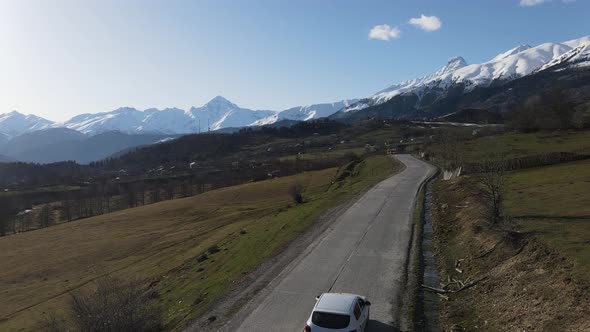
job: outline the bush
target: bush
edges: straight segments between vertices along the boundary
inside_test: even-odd
[[[546,131],[551,130],[568,129],[575,126],[574,111],[574,105],[563,91],[557,90],[552,90],[543,94],[530,97],[521,105],[517,106],[508,119],[508,125],[512,128],[519,131],[524,132]],[[576,121],[584,121],[578,119]]]
[[[87,332],[118,331],[126,332],[137,331],[158,331],[162,330],[160,313],[153,304],[149,297],[143,290],[139,282],[126,282],[110,277],[103,277],[98,280],[96,289],[91,292],[85,292],[79,291],[71,294],[70,306],[73,316],[74,323],[78,330]]]
[[[302,204],[304,201],[302,194],[303,192],[303,187],[300,183],[295,183],[290,187],[289,192],[290,195],[297,204]]]
[[[214,254],[220,251],[219,247],[216,245],[212,245],[214,246],[209,247],[207,251],[210,255]]]

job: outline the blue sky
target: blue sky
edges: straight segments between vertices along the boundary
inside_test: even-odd
[[[259,0],[163,1],[103,0],[99,1],[59,0],[52,1],[0,0],[0,113],[16,110],[60,121],[77,114],[107,111],[123,106],[135,107],[139,109],[200,106],[216,95],[222,95],[244,108],[281,110],[293,106],[367,96],[400,81],[431,73],[444,65],[450,57],[461,55],[470,63],[483,62],[506,50],[521,44],[534,45],[549,41],[560,42],[590,34],[590,1],[536,0],[476,0],[454,1],[433,0],[397,1]],[[408,21],[423,15],[440,20],[440,27],[434,31],[426,31]],[[369,38],[369,33],[375,26],[387,24],[389,41]]]

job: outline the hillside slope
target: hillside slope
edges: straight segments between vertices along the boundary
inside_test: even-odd
[[[106,272],[124,278],[140,277],[150,291],[157,295],[157,302],[163,314],[167,329],[177,327],[205,310],[245,274],[276,253],[313,223],[320,214],[388,176],[395,170],[392,158],[381,156],[371,158],[354,166],[356,178],[343,177],[341,181],[333,184],[334,178],[339,174],[337,169],[330,169],[221,189],[192,197],[163,202],[55,226],[32,232],[0,238],[0,259],[7,268],[0,270],[0,279],[6,282],[0,302],[0,331],[35,330],[35,323],[42,318],[41,312],[49,313],[65,307],[69,291],[90,286],[92,281]],[[303,186],[306,203],[296,205],[288,189],[296,183]],[[214,246],[220,250],[210,250]]]

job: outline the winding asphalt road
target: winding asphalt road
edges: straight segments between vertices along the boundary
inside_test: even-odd
[[[396,155],[406,167],[403,171],[380,183],[366,193],[344,213],[295,261],[290,264],[262,293],[251,311],[242,322],[234,322],[225,327],[226,330],[251,331],[301,331],[315,303],[315,297],[322,292],[344,292],[365,295],[372,303],[369,331],[398,331],[397,321],[400,315],[399,300],[402,295],[411,234],[411,216],[417,191],[422,183],[435,172],[434,167],[408,155]]]

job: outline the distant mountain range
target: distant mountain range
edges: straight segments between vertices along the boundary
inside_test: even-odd
[[[295,107],[281,112],[265,110],[253,110],[242,108],[222,97],[217,96],[201,107],[193,107],[187,111],[176,108],[139,110],[127,107],[108,112],[92,114],[82,114],[62,123],[57,123],[32,115],[25,115],[15,111],[0,115],[0,153],[6,155],[0,162],[15,160],[44,163],[66,160],[72,160],[82,163],[86,163],[108,157],[115,153],[139,146],[156,143],[162,140],[174,138],[181,135],[211,131],[232,132],[246,126],[279,125],[290,124],[294,122],[312,120],[332,114],[357,100],[348,100],[334,103]]]
[[[172,135],[196,133],[217,130],[225,128],[236,128],[248,126],[256,126],[272,124],[284,120],[306,121],[331,115],[337,111],[357,101],[347,100],[333,103],[294,107],[281,112],[266,110],[253,110],[242,108],[222,97],[217,96],[201,107],[192,107],[187,111],[176,108],[168,108],[160,110],[154,108],[141,111],[135,108],[125,107],[109,112],[78,115],[65,122],[57,123],[32,115],[25,115],[15,111],[0,115],[0,142],[9,140],[22,134],[49,128],[65,128],[75,130],[86,135],[94,135],[111,131],[118,131],[128,134],[161,134]]]
[[[369,97],[358,100],[353,99],[330,103],[294,107],[280,112],[268,110],[254,110],[243,108],[218,95],[203,106],[184,110],[176,108],[139,110],[127,107],[108,112],[92,114],[82,114],[62,123],[56,123],[34,115],[25,115],[15,111],[0,115],[0,153],[7,158],[26,161],[45,162],[69,159],[84,162],[104,158],[115,152],[187,134],[211,131],[232,132],[246,126],[284,125],[326,117],[339,121],[352,122],[369,117],[402,118],[437,118],[466,109],[502,113],[530,96],[557,89],[568,91],[573,97],[586,103],[590,97],[590,36],[559,43],[545,43],[537,46],[521,45],[499,54],[484,63],[470,65],[461,57],[452,58],[446,65],[433,74],[393,85]],[[480,114],[474,111],[467,118]],[[492,114],[485,118],[497,119]]]

